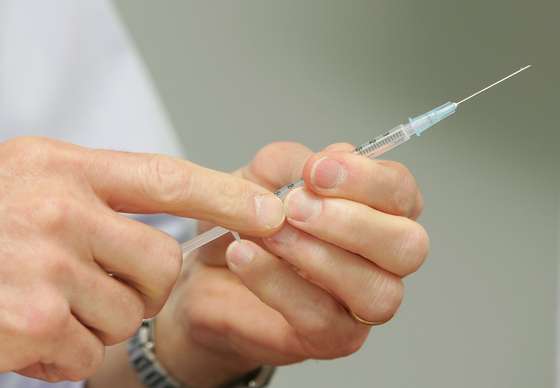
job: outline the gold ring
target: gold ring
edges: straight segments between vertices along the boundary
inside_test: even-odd
[[[352,310],[348,309],[348,311],[354,320],[355,320],[360,323],[365,325],[370,326],[380,325],[381,323],[382,322],[378,322],[370,321],[366,320],[360,317],[355,313]]]

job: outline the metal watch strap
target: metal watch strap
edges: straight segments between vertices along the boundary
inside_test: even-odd
[[[144,320],[137,332],[129,341],[128,346],[129,361],[131,365],[136,372],[139,379],[142,384],[149,388],[188,388],[183,385],[171,377],[163,367],[159,363],[155,355],[155,347],[153,329],[154,324],[152,320]]]
[[[189,388],[189,386],[180,383],[173,378],[158,361],[155,355],[154,328],[154,319],[144,320],[138,331],[129,341],[128,346],[129,361],[142,384],[149,388]],[[267,386],[271,379],[275,371],[275,367],[269,366],[263,366],[241,377],[220,386],[219,388],[262,388]]]

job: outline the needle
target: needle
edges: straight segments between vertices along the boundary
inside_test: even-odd
[[[458,105],[470,99],[500,83],[514,76],[527,69],[531,67],[533,65],[528,65],[501,79],[484,88],[469,96],[458,102],[457,101],[457,105]]]

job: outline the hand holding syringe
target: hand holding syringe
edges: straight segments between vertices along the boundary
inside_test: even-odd
[[[354,153],[373,159],[378,157],[404,143],[411,139],[413,135],[419,136],[430,127],[455,113],[459,105],[498,84],[531,67],[531,65],[528,65],[457,102],[448,102],[436,108],[421,115],[409,119],[409,122],[399,125],[382,135],[372,140],[357,147],[354,151]],[[237,236],[236,233],[219,226],[211,229],[182,244],[183,257],[202,246],[230,232]],[[282,199],[293,189],[304,185],[304,180],[299,181],[286,185],[275,192],[276,195]]]

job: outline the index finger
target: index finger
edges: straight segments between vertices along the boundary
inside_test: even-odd
[[[164,213],[206,220],[236,231],[258,236],[271,234],[284,222],[283,203],[272,193],[256,184],[229,174],[208,169],[187,161],[162,155],[96,150],[91,152],[84,170],[89,182],[97,195],[115,210],[133,213]]]

